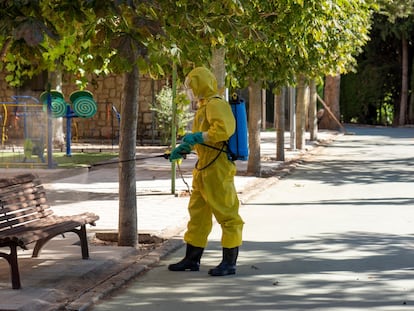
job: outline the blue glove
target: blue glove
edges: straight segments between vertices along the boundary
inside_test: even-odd
[[[198,132],[194,133],[190,133],[186,134],[183,138],[183,142],[190,144],[192,146],[203,143],[204,141],[202,132]]]
[[[183,158],[184,155],[191,153],[192,148],[190,144],[184,142],[180,144],[180,145],[173,149],[169,157],[170,162]]]

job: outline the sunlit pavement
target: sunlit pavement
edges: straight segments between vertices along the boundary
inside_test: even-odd
[[[115,293],[113,297],[99,303],[92,309],[96,311],[115,310],[199,310],[311,310],[334,311],[375,310],[412,310],[414,303],[414,194],[413,190],[414,172],[414,128],[359,128],[355,127],[318,153],[303,160],[292,174],[270,185],[264,184],[260,190],[246,200],[241,208],[241,213],[246,223],[244,233],[244,243],[240,251],[237,275],[224,277],[212,277],[207,274],[208,269],[220,262],[220,229],[216,224],[210,237],[211,241],[202,259],[201,272],[168,272],[167,265],[182,258],[184,247],[172,254],[148,272],[128,284],[122,291]]]

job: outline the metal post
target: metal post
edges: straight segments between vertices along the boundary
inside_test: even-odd
[[[175,102],[176,94],[176,90],[177,84],[176,86],[177,74],[177,67],[175,61],[173,61],[172,85],[172,116],[171,143],[171,147],[174,148],[176,144],[176,128],[177,124],[176,117],[176,106]],[[175,161],[171,162],[171,194],[175,194],[176,168]]]
[[[23,101],[23,113],[24,131],[24,139],[29,139],[32,137],[29,137],[27,125],[27,118],[28,114],[27,110],[26,101]],[[18,105],[19,103],[17,97],[16,100],[16,104]]]
[[[48,167],[49,169],[53,168],[52,148],[53,136],[53,132],[52,111],[52,98],[50,90],[50,84],[48,85],[47,104],[47,127],[48,131],[47,150]]]
[[[291,150],[296,150],[296,89],[293,87],[289,87],[289,92],[290,120],[290,144]]]
[[[66,156],[70,157],[71,155],[71,123],[72,119],[71,114],[71,109],[69,105],[67,105],[66,116]]]

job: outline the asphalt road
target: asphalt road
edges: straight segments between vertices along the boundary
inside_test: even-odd
[[[124,288],[95,306],[94,311],[119,310],[143,310],[147,311],[182,310],[214,311],[231,310],[284,310],[353,311],[358,310],[395,311],[414,310],[414,128],[348,128],[348,134],[339,137],[322,151],[306,159],[288,176],[268,187],[265,182],[262,190],[248,200],[241,208],[241,213],[246,223],[244,233],[244,243],[240,251],[237,275],[224,277],[212,277],[207,274],[208,269],[220,262],[220,229],[216,224],[210,236],[210,243],[202,259],[201,272],[169,272],[166,265],[182,258],[184,252],[183,248],[172,254],[158,266],[128,283]]]

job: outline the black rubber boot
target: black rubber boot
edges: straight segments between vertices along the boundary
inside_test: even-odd
[[[187,244],[186,253],[185,257],[182,260],[175,264],[170,264],[167,268],[171,271],[184,271],[188,270],[193,271],[199,271],[200,265],[200,260],[204,250],[204,248],[198,247],[196,247],[190,244]]]
[[[234,248],[223,248],[223,258],[220,264],[216,267],[212,269],[210,269],[208,273],[212,276],[220,276],[231,275],[236,273],[236,263],[238,255],[239,250],[238,246]]]

